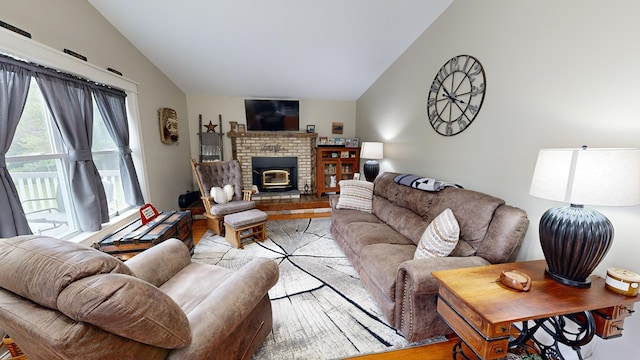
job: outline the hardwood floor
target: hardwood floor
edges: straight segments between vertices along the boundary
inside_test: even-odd
[[[455,343],[459,341],[457,337],[451,336],[450,340],[446,342],[393,351],[359,356],[350,358],[360,360],[377,360],[402,359],[441,360],[452,359],[452,350]],[[269,220],[275,220],[301,218],[314,216],[314,213],[290,214],[286,214],[286,210],[292,210],[296,209],[295,204],[303,204],[298,206],[317,207],[319,201],[328,206],[328,199],[319,199],[310,197],[298,201],[284,200],[271,201],[263,204],[257,208],[262,207],[263,211],[275,211],[284,209],[285,213],[275,216],[270,215]],[[200,219],[194,219],[192,227],[194,243],[197,244],[208,230],[206,220]],[[467,355],[470,359],[472,356]]]

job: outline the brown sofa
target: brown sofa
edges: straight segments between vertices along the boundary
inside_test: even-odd
[[[412,342],[452,332],[436,313],[436,298],[439,283],[430,275],[432,271],[507,262],[515,260],[529,223],[525,211],[505,204],[503,200],[478,192],[449,186],[438,192],[429,192],[398,184],[394,180],[398,173],[382,173],[374,182],[372,213],[346,209],[336,209],[338,195],[332,196],[331,234],[359,273],[362,283],[380,307],[389,324],[401,332],[407,340]],[[460,240],[454,251],[448,257],[413,259],[417,244],[430,222],[448,207],[452,210],[460,227]]]
[[[273,260],[257,258],[235,271],[220,267],[192,262],[187,248],[180,240],[170,239],[143,252],[125,263],[90,247],[43,236],[21,236],[0,239],[0,327],[9,334],[31,360],[47,359],[249,359],[272,329],[271,305],[267,292],[278,280],[278,266]]]

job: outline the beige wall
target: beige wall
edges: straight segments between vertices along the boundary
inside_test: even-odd
[[[138,83],[138,103],[143,141],[149,196],[144,200],[154,203],[159,210],[167,210],[178,209],[177,199],[178,195],[191,187],[191,172],[188,161],[190,149],[186,99],[185,94],[178,88],[134,47],[85,0],[50,1],[46,0],[22,0],[3,5],[0,18],[4,21],[31,33],[33,40],[53,48],[62,50],[67,48],[87,56],[89,62],[103,69],[109,67],[119,70],[126,77]],[[165,145],[160,142],[158,112],[158,108],[169,107],[177,111],[179,120],[180,145]]]
[[[546,209],[563,204],[532,197],[528,192],[538,150],[549,147],[640,147],[640,121],[638,117],[640,67],[635,59],[640,53],[636,38],[640,33],[640,24],[635,18],[640,11],[640,3],[628,1],[562,1],[456,0],[437,20],[372,86],[357,102],[357,137],[385,141],[385,156],[380,169],[414,173],[460,183],[466,187],[496,195],[528,212],[531,222],[520,256],[521,260],[543,258],[537,234],[539,218]],[[487,89],[483,107],[467,131],[452,137],[439,136],[431,127],[426,117],[426,98],[428,89],[438,69],[452,57],[461,53],[476,56],[485,68]],[[605,276],[607,267],[622,267],[639,272],[638,257],[640,253],[637,225],[640,214],[640,206],[622,208],[596,207],[614,223],[616,234],[612,248],[596,273]],[[598,343],[600,350],[610,346],[611,351],[627,351],[627,358],[635,357],[640,346],[633,342],[640,332],[640,315],[627,320],[623,338]],[[597,351],[601,359],[611,358]]]

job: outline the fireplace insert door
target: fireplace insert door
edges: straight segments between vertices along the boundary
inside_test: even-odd
[[[262,170],[261,183],[262,187],[268,190],[271,189],[287,189],[291,188],[290,175],[290,171],[286,169],[271,169],[269,170]]]
[[[271,192],[280,192],[292,190],[297,190],[297,157],[253,157],[252,162],[253,184],[257,186],[260,191]]]

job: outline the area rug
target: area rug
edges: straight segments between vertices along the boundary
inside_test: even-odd
[[[224,238],[207,233],[196,245],[193,261],[222,266],[232,269],[238,269],[255,257],[271,258],[279,264],[280,275],[278,283],[269,291],[273,310],[273,330],[252,359],[336,359],[415,346],[435,342],[446,341],[444,337],[429,339],[420,343],[409,343],[387,323],[377,305],[361,284],[357,273],[329,234],[330,219],[326,218],[273,221],[267,222],[267,241],[244,244],[244,249],[237,249],[228,244]]]

